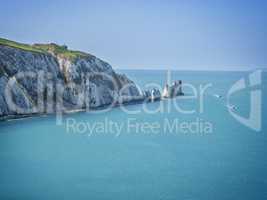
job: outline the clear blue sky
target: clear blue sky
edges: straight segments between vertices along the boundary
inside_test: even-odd
[[[267,68],[267,1],[263,0],[205,0],[149,1],[129,1],[125,0],[93,1],[78,0],[74,1],[62,0],[49,0],[45,1],[29,0],[11,0],[7,1],[1,0],[0,25],[0,36],[14,40],[30,43],[37,42],[55,42],[61,44],[66,44],[73,49],[78,49],[89,52],[111,63],[114,68],[146,68],[163,69],[168,68],[202,70],[200,69],[241,70],[259,68]]]

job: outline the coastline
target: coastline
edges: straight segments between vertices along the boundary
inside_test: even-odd
[[[80,109],[69,110],[62,113],[64,115],[72,114],[82,112],[86,112],[101,110],[103,110],[109,107],[112,109],[120,106],[123,105],[129,106],[134,105],[147,103],[151,103],[164,100],[165,99],[171,99],[169,98],[163,97],[157,98],[153,100],[151,98],[147,98],[143,97],[143,98],[126,101],[122,103],[115,103],[113,106],[112,104],[102,105],[94,108],[90,108],[90,110],[88,111],[84,108]],[[0,123],[2,122],[9,121],[20,120],[30,118],[41,117],[45,117],[47,116],[56,114],[56,112],[52,112],[54,113],[37,113],[25,114],[21,114],[2,116],[0,118]],[[184,93],[181,94],[171,98],[175,98],[180,96],[184,96]]]
[[[11,121],[23,119],[39,117],[43,117],[56,114],[56,112],[52,112],[54,113],[38,113],[22,114],[18,114],[2,116],[0,118],[0,122]],[[91,111],[103,110],[108,107],[111,106],[111,108],[119,107],[121,105],[127,105],[127,106],[139,104],[150,102],[153,102],[150,100],[148,100],[144,98],[142,99],[129,101],[121,104],[117,104],[111,105],[113,104],[103,105],[94,108],[90,108]],[[85,108],[81,108],[83,109],[77,109],[65,111],[66,112],[62,113],[64,115],[76,113],[83,112],[87,112]],[[161,100],[160,98],[159,100],[155,100],[157,101]]]

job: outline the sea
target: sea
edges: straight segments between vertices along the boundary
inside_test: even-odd
[[[166,83],[170,84],[174,81],[182,80],[184,96],[180,96],[159,101],[135,104],[87,112],[79,112],[62,115],[52,115],[5,121],[0,122],[0,199],[52,199],[133,200],[137,199],[156,200],[205,200],[209,199],[224,200],[240,199],[244,200],[259,199],[267,199],[267,79],[266,72],[260,71],[232,72],[220,71],[183,71],[161,70],[119,70],[129,77],[142,89],[159,87],[163,88]]]

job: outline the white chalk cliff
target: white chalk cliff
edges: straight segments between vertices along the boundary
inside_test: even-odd
[[[124,75],[116,73],[109,64],[94,56],[86,53],[68,50],[66,46],[61,46],[54,44],[44,44],[26,45],[3,39],[0,39],[0,117],[11,115],[39,113],[51,113],[55,112],[55,103],[57,96],[55,89],[58,83],[67,86],[64,91],[63,96],[63,105],[69,110],[81,109],[88,105],[93,108],[110,104],[115,101],[123,103],[123,101],[130,101],[140,97],[141,94],[134,83]],[[99,72],[102,76],[92,76],[89,85],[83,83],[83,74],[94,74]],[[78,85],[83,85],[82,88],[73,87],[70,83],[74,83]],[[17,105],[19,109],[10,106],[10,101]],[[26,76],[20,76],[20,74],[24,74],[29,72],[30,74]],[[130,87],[122,88],[129,83]],[[86,99],[82,94],[87,94]],[[43,96],[40,103],[40,95]],[[19,108],[27,108],[22,111]],[[36,75],[40,76],[37,81]],[[49,73],[49,77],[45,76]],[[27,109],[27,113],[21,113],[26,111]],[[41,78],[43,73],[44,77]],[[40,104],[45,106],[39,106]]]

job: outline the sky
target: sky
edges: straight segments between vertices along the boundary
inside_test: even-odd
[[[23,0],[0,0],[0,37],[27,43],[41,43],[54,42],[60,44],[66,44],[69,48],[88,52],[110,63],[114,68],[127,69],[166,69],[189,70],[249,70],[259,68],[267,68],[267,1],[263,0],[183,0],[147,1],[110,0],[106,1],[96,0],[77,0],[73,1],[63,0]]]

